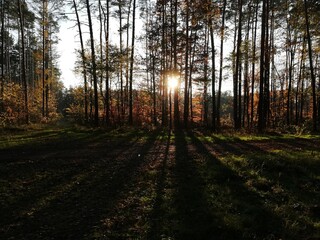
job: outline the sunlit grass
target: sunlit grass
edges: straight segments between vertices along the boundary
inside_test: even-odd
[[[314,154],[314,151],[292,151],[288,150],[274,150],[270,154],[260,155],[247,154],[246,156],[234,157],[230,160],[224,162],[246,180],[245,185],[250,191],[255,192],[260,196],[266,200],[266,207],[268,208],[285,221],[285,226],[293,234],[299,234],[306,224],[312,225],[314,220],[311,215],[306,214],[306,211],[316,205],[317,201],[312,198],[313,193],[317,192],[315,182],[319,175],[319,171],[314,169],[313,166],[319,159],[319,152]]]
[[[317,145],[317,136],[274,135],[235,134],[208,134],[197,132],[159,130],[159,131],[129,128],[110,129],[70,128],[35,129],[31,130],[9,131],[0,137],[0,145],[10,137],[13,141],[2,147],[7,159],[1,162],[0,199],[4,214],[9,220],[1,219],[5,225],[16,220],[9,215],[16,208],[15,214],[27,222],[28,218],[38,218],[52,216],[56,219],[65,219],[82,222],[84,229],[88,224],[95,229],[85,232],[91,237],[122,237],[150,239],[159,236],[169,239],[185,239],[189,237],[196,239],[206,239],[213,234],[225,239],[306,239],[313,237],[319,228],[318,207],[320,175],[320,151]],[[83,215],[91,216],[98,215],[94,227],[84,220]],[[70,232],[63,223],[53,221],[46,219],[61,230]],[[18,153],[29,149],[29,154],[10,156],[17,149]],[[68,216],[59,208],[69,212]],[[110,186],[115,190],[110,194]],[[77,206],[84,210],[79,212]],[[12,230],[11,234],[18,234]],[[108,154],[115,149],[114,153]]]
[[[212,143],[226,142],[245,141],[243,142],[256,141],[265,141],[269,140],[286,139],[290,140],[291,139],[297,139],[295,138],[304,139],[320,139],[320,136],[318,135],[302,134],[304,135],[290,134],[251,134],[243,133],[234,132],[230,133],[223,133],[219,134],[203,135],[199,136],[199,140]]]
[[[318,219],[312,211],[319,211],[318,202],[316,199],[320,197],[319,193],[320,175],[319,163],[320,159],[320,149],[310,141],[307,148],[296,143],[298,139],[303,142],[305,140],[318,140],[320,136],[310,135],[298,135],[289,134],[273,136],[274,135],[240,135],[234,134],[225,136],[219,134],[209,135],[197,135],[199,140],[207,144],[212,144],[212,150],[216,147],[226,146],[226,150],[216,156],[221,164],[232,171],[225,175],[226,182],[217,184],[211,183],[206,188],[207,194],[215,197],[209,198],[213,205],[220,209],[226,223],[236,229],[240,229],[244,233],[243,237],[248,238],[253,238],[258,236],[247,235],[244,223],[254,224],[258,227],[260,223],[254,220],[256,215],[260,218],[268,219],[266,212],[257,207],[254,202],[250,203],[251,200],[241,193],[238,194],[239,204],[247,208],[246,204],[240,200],[247,198],[247,204],[252,205],[252,209],[239,213],[240,218],[236,213],[238,208],[233,205],[228,204],[236,201],[228,199],[228,189],[222,191],[223,185],[227,185],[230,178],[227,176],[231,173],[239,176],[239,181],[243,181],[243,187],[259,198],[267,212],[271,213],[283,222],[283,229],[281,235],[289,239],[314,233],[319,229]],[[215,180],[223,178],[217,171],[213,164],[211,170],[206,166],[200,169],[203,177]],[[268,144],[268,148],[250,148],[250,143],[259,144],[259,143]],[[227,203],[219,206],[220,202]],[[234,147],[234,150],[228,146]],[[272,237],[273,233],[268,236]]]

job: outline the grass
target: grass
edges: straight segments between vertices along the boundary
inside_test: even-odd
[[[151,132],[129,128],[112,130],[79,128],[37,127],[30,129],[4,129],[0,138],[0,211],[2,216],[0,220],[0,238],[7,239],[320,239],[320,152],[319,148],[320,140],[319,136],[269,135],[216,135],[187,131],[155,131]]]

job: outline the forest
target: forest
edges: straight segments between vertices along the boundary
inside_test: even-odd
[[[121,126],[125,125],[148,126],[168,126],[183,127],[202,126],[213,131],[219,131],[224,128],[244,129],[262,132],[271,129],[299,129],[317,131],[319,127],[320,97],[320,33],[318,28],[320,3],[315,0],[306,1],[272,0],[259,1],[255,0],[222,1],[156,0],[64,1],[3,1],[1,3],[1,49],[0,120],[2,126],[19,124],[56,122],[64,118],[77,123],[95,126]],[[73,21],[79,44],[75,48],[77,59],[74,71],[82,79],[78,86],[66,89],[60,79],[59,55],[57,51],[59,26],[66,21]]]
[[[39,240],[65,239],[102,240],[277,240],[320,240],[320,235],[320,27],[320,1],[316,0],[41,0],[0,0],[0,239]],[[64,35],[59,35],[60,27],[72,22],[72,30],[76,31],[74,48],[76,59],[73,70],[80,84],[66,88],[61,65],[71,64],[61,60],[58,48]]]

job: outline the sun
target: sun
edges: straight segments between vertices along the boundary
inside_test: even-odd
[[[172,90],[177,88],[179,83],[178,77],[176,76],[169,76],[168,79],[168,85],[169,89],[170,89]]]

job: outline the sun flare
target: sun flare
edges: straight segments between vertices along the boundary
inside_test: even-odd
[[[170,76],[169,78],[168,76],[168,85],[169,89],[170,89],[172,90],[177,88],[178,86],[179,80],[178,82],[178,77],[174,76]]]

